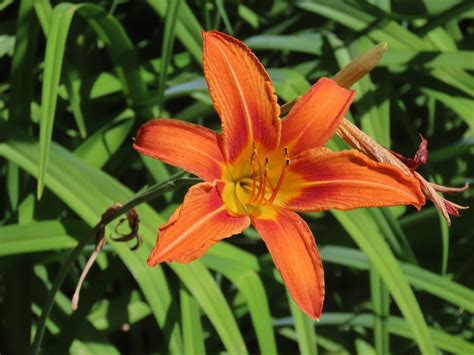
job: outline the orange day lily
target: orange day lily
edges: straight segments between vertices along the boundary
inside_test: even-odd
[[[232,37],[216,31],[204,32],[203,62],[205,75],[211,97],[222,124],[222,135],[204,127],[173,119],[157,119],[144,124],[139,130],[133,147],[141,153],[190,172],[205,180],[189,189],[183,203],[159,230],[158,240],[148,260],[150,267],[165,261],[190,262],[203,255],[210,246],[220,240],[241,232],[252,224],[265,242],[276,266],[295,302],[314,320],[320,317],[325,291],[322,263],[311,231],[305,221],[295,212],[321,211],[331,209],[346,210],[364,207],[412,204],[419,209],[425,201],[419,182],[392,165],[373,161],[361,153],[354,150],[335,152],[323,147],[336,130],[353,100],[354,92],[343,88],[331,79],[321,78],[294,106],[284,120],[280,119],[280,109],[268,74],[255,56],[243,43]]]

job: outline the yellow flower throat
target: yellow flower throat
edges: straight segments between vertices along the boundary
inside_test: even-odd
[[[261,207],[273,204],[284,182],[286,174],[290,165],[290,160],[287,147],[283,148],[283,161],[281,161],[281,157],[277,157],[281,164],[281,169],[269,169],[269,159],[267,156],[262,163],[259,158],[257,150],[254,144],[253,150],[250,156],[250,162],[247,157],[246,164],[233,164],[233,171],[242,177],[236,178],[226,178],[227,182],[223,195],[224,202],[229,210],[237,215],[261,215]]]

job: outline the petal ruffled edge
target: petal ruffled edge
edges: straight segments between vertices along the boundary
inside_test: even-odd
[[[203,40],[203,67],[210,94],[222,123],[223,150],[229,164],[235,162],[243,153],[250,156],[254,143],[257,148],[263,154],[276,148],[280,140],[281,124],[279,117],[280,110],[271,80],[264,68],[257,58],[245,44],[233,37],[217,31],[202,32]]]

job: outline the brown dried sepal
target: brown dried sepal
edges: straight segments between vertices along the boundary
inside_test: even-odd
[[[448,187],[431,183],[427,181],[418,173],[415,170],[413,173],[420,183],[422,188],[422,190],[426,197],[431,200],[446,220],[449,226],[451,222],[450,216],[460,217],[460,213],[459,210],[464,210],[470,208],[467,206],[462,206],[452,202],[446,199],[441,195],[438,194],[438,192],[443,193],[459,193],[465,191],[470,186],[466,183],[463,187],[459,188]]]
[[[414,171],[420,166],[426,164],[428,159],[429,154],[428,149],[428,143],[421,133],[419,133],[421,140],[418,149],[413,158],[407,158],[400,154],[396,152],[391,150],[390,152],[394,155],[407,166],[410,170]]]
[[[412,175],[410,169],[401,161],[388,149],[378,143],[371,137],[361,130],[356,126],[346,119],[343,119],[341,123],[336,130],[336,134],[340,136],[343,140],[356,150],[358,150],[366,155],[370,158],[377,161],[391,164],[397,167],[407,175]]]

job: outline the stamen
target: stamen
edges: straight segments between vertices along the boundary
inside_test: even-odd
[[[259,176],[259,184],[260,184],[259,188],[261,187],[263,180],[264,179],[262,167],[259,159],[258,154],[255,143],[253,145],[253,154],[254,154],[258,164]],[[250,202],[254,201],[255,197],[257,199],[260,194],[258,191],[257,196],[252,196],[250,200]],[[254,181],[255,183],[255,178]],[[259,190],[260,192],[260,189]]]
[[[268,179],[267,180],[268,174],[268,158],[265,158],[265,167],[264,174],[263,183],[260,184],[260,188],[259,193],[257,197],[257,203],[262,203],[265,198],[266,183]]]
[[[274,190],[274,187],[272,182],[270,181],[272,180],[268,178],[267,180],[267,184],[272,191]]]
[[[268,201],[271,203],[274,201],[283,184],[286,173],[286,172],[289,168],[290,162],[290,160],[287,147],[285,147],[284,150],[284,154],[285,162],[278,180],[277,184],[270,197]]]
[[[251,194],[250,201],[252,201],[254,197],[256,188],[256,179],[255,162],[255,158],[256,154],[254,151],[251,156],[251,160],[252,178],[252,190]]]

